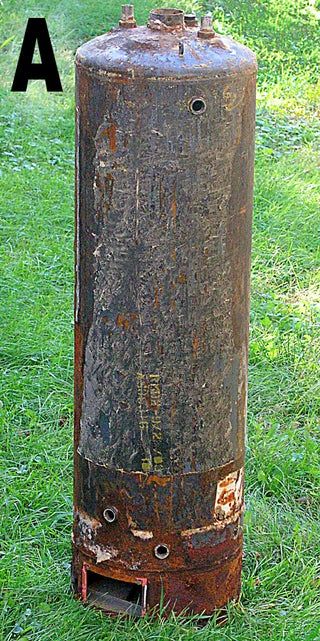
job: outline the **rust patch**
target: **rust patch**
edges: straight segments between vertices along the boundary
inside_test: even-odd
[[[116,325],[121,328],[127,330],[131,328],[135,321],[137,317],[137,314],[133,313],[132,313],[128,315],[130,316],[126,316],[123,314],[118,314],[116,320]]]
[[[116,124],[112,123],[106,128],[105,132],[107,136],[109,141],[110,151],[115,152],[117,148],[117,141],[116,137],[117,133]]]
[[[160,305],[159,300],[159,288],[155,288],[154,295],[154,307],[158,309]]]
[[[224,521],[231,518],[240,511],[243,503],[243,467],[238,471],[233,472],[218,482],[215,506],[215,512],[218,518]]]
[[[178,283],[183,284],[185,284],[187,282],[187,278],[185,273],[180,273],[178,276],[177,281],[178,279]]]
[[[176,300],[172,298],[170,301],[170,309],[174,312],[176,309],[177,305]]]
[[[193,338],[192,344],[193,352],[193,356],[195,357],[197,355],[199,348],[200,343],[199,338],[196,334]]]
[[[102,527],[102,523],[96,519],[83,512],[79,511],[75,516],[76,522],[75,532],[73,538],[74,543],[81,546],[89,552],[95,555],[97,564],[107,561],[118,556],[118,551],[113,545],[100,545],[97,541],[99,535],[99,531]]]
[[[160,476],[152,474],[149,474],[147,478],[147,484],[156,484],[157,486],[164,487],[169,484],[172,480],[172,477],[168,476]]]
[[[174,222],[176,222],[177,213],[177,209],[176,192],[176,188],[174,188],[173,198],[172,200],[171,207],[171,211]]]

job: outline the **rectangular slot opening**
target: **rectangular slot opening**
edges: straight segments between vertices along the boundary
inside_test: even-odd
[[[144,615],[146,610],[146,598],[147,582],[143,578],[140,583],[122,581],[107,577],[90,570],[86,570],[86,592],[85,601],[98,608],[110,613],[124,613],[131,616],[140,617]]]

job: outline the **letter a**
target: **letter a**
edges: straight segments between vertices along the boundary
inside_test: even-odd
[[[45,18],[29,18],[26,29],[15,74],[12,86],[11,91],[16,92],[26,92],[29,80],[34,79],[43,79],[46,83],[47,92],[59,92],[63,91],[57,67],[53,50],[47,25]],[[36,44],[38,45],[41,63],[32,63]]]

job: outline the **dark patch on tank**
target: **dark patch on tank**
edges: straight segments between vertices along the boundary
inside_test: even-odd
[[[101,434],[105,445],[109,445],[110,441],[110,428],[109,419],[103,411],[100,411],[99,424]]]

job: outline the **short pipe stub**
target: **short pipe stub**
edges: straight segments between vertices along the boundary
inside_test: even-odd
[[[162,560],[166,559],[169,555],[170,551],[169,546],[165,544],[159,544],[155,546],[154,551],[155,557],[161,560]]]
[[[118,509],[113,506],[108,506],[103,512],[104,519],[109,523],[112,523],[116,521],[118,516]]]
[[[184,13],[181,9],[167,8],[161,8],[152,10],[149,15],[148,27],[152,29],[158,30],[162,28],[164,30],[184,29]]]
[[[204,39],[209,39],[214,37],[215,36],[215,32],[212,25],[212,17],[210,13],[207,14],[201,18],[201,22],[199,31],[198,32],[198,37]]]
[[[134,5],[132,4],[125,4],[123,5],[122,6],[122,11],[121,18],[119,21],[119,26],[123,28],[133,28],[137,26],[136,21],[134,17]]]
[[[198,115],[203,114],[206,110],[206,104],[205,100],[201,97],[193,97],[189,102],[189,108],[192,114]]]
[[[198,22],[196,18],[196,14],[192,13],[188,14],[185,14],[184,17],[184,21],[185,25],[187,28],[196,27],[198,24]]]

